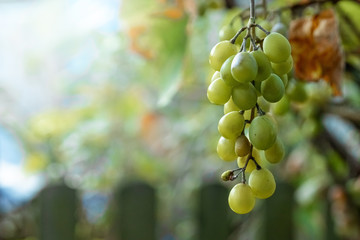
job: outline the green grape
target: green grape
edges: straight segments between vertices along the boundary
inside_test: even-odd
[[[288,82],[288,75],[286,74],[279,76],[281,79],[285,88],[287,88]]]
[[[261,95],[261,83],[263,82],[255,81],[254,84],[254,86],[256,90],[257,96],[260,97]]]
[[[272,73],[269,78],[262,82],[261,87],[261,92],[265,100],[272,103],[279,101],[283,96],[285,92],[285,88],[283,83],[280,77],[275,74]]]
[[[220,78],[221,78],[220,73],[219,71],[216,71],[213,75],[211,79],[211,83],[212,82],[217,79]]]
[[[226,25],[224,26],[220,29],[219,34],[220,41],[229,40],[230,40],[235,36],[236,32],[236,30],[230,25]]]
[[[281,100],[271,105],[271,109],[272,113],[276,114],[277,115],[283,115],[288,112],[290,107],[290,103],[286,95],[285,94]]]
[[[283,159],[285,155],[285,151],[284,146],[282,142],[279,138],[277,138],[274,144],[269,149],[265,150],[265,157],[267,161],[274,164],[279,162]]]
[[[261,169],[252,171],[249,177],[249,186],[250,186],[255,197],[260,199],[264,199],[269,197],[272,196],[275,191],[276,187],[275,179],[274,178],[272,174],[268,169],[262,168]]]
[[[243,30],[237,38],[235,42],[235,44],[236,44],[241,47],[243,40],[246,35],[247,31],[245,30],[244,32]],[[246,42],[246,48],[248,48],[250,44],[250,39],[247,39]]]
[[[255,59],[257,63],[258,67],[258,69],[256,77],[253,79],[257,82],[260,82],[268,78],[272,72],[271,64],[266,55],[260,50],[257,50],[250,53]]]
[[[237,157],[236,153],[235,152],[235,140],[225,139],[227,138],[221,137],[220,138],[217,145],[217,151],[218,155],[222,160],[227,161],[232,161],[236,159]]]
[[[243,134],[236,139],[235,146],[235,152],[239,157],[243,157],[249,154],[250,150],[250,143],[246,136]]]
[[[240,110],[247,110],[252,108],[256,105],[257,99],[257,95],[255,87],[250,83],[245,83],[247,84],[242,84],[239,86],[233,88],[232,95],[233,102],[238,106]]]
[[[224,114],[226,114],[232,111],[240,111],[240,110],[233,101],[231,96],[228,102],[224,104]]]
[[[246,155],[247,156],[238,157],[237,160],[237,164],[239,168],[243,168],[245,166],[248,156]],[[249,160],[248,164],[245,171],[247,173],[251,173],[255,168],[256,170],[256,165],[253,160]],[[260,166],[262,161],[260,154],[257,149],[253,148],[253,152],[252,154],[254,158],[257,162]]]
[[[232,87],[240,85],[241,83],[234,79],[231,73],[231,64],[235,56],[235,55],[231,56],[223,63],[223,64],[220,70],[220,74],[222,79],[230,86]]]
[[[207,92],[207,96],[209,101],[214,104],[221,105],[225,104],[229,99],[231,95],[231,87],[230,87],[220,78],[219,78],[215,80],[209,85]]]
[[[263,48],[264,52],[271,62],[278,63],[283,62],[287,60],[291,53],[291,46],[288,40],[282,35],[279,33],[273,32],[266,36],[263,42]]]
[[[265,20],[263,20],[258,23],[262,28],[263,28],[269,32],[271,29],[272,28],[271,23]],[[260,39],[264,39],[266,37],[266,33],[260,29],[258,28],[256,28],[255,32],[257,37]]]
[[[251,119],[251,111],[252,111],[250,108],[248,111],[247,109],[244,113],[244,119],[249,120]],[[254,113],[254,116],[256,116],[256,110]]]
[[[275,73],[280,76],[281,75],[288,74],[286,73],[290,72],[293,66],[293,59],[291,55],[290,55],[288,59],[284,62],[278,63],[271,63],[271,66],[274,72]]]
[[[270,109],[270,103],[266,101],[263,97],[264,96],[260,96],[258,99],[258,104],[261,109],[266,112],[268,112]]]
[[[236,213],[241,214],[245,214],[249,212],[254,208],[255,204],[255,198],[252,192],[252,190],[248,185],[243,183],[239,183],[232,188],[229,194],[228,201],[230,208]]]
[[[220,71],[222,65],[225,61],[227,59],[231,56],[236,54],[238,51],[238,46],[226,40],[227,41],[222,41],[216,44],[212,49],[210,53],[209,60],[209,62],[212,68],[217,71]]]
[[[277,23],[272,27],[271,32],[275,32],[279,33],[285,37],[287,37],[288,33],[287,32],[287,28],[283,23],[279,22]]]
[[[236,80],[242,83],[247,83],[255,79],[256,75],[257,75],[258,69],[257,63],[255,59],[252,55],[247,52],[241,52],[236,54],[232,62],[231,67],[231,72],[235,80]]]
[[[235,139],[239,136],[240,136],[244,128],[244,119],[243,115],[239,112],[238,111],[234,111],[228,113],[221,118],[218,125],[218,130],[220,134],[224,137],[228,139]]]
[[[249,137],[250,141],[254,146],[256,148],[261,150],[265,150],[271,147],[275,142],[277,133],[276,128],[274,124],[270,118],[264,115],[262,116],[258,116],[254,118],[250,125],[249,132]]]
[[[307,93],[304,86],[304,84],[305,83],[294,80],[289,82],[286,92],[290,100],[296,102],[302,102],[306,101],[307,97]]]

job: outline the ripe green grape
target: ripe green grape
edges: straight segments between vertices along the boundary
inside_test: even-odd
[[[285,88],[283,83],[280,77],[275,74],[272,73],[269,78],[262,82],[261,87],[261,92],[265,100],[272,103],[279,101],[283,96],[285,92]]]
[[[272,27],[271,32],[275,32],[279,33],[285,37],[287,37],[288,33],[287,32],[287,27],[285,26],[286,25],[280,22],[279,22],[277,23]]]
[[[240,85],[241,83],[234,79],[231,73],[231,65],[233,60],[235,56],[235,55],[231,56],[230,56],[223,64],[220,70],[220,74],[222,79],[230,86],[232,87]]]
[[[263,28],[269,32],[271,29],[272,28],[271,23],[265,20],[263,20],[258,23],[258,24]],[[255,32],[257,37],[261,38],[259,39],[264,39],[266,37],[266,33],[260,29],[258,28],[256,28]]]
[[[288,74],[286,73],[290,72],[293,66],[293,59],[291,55],[290,55],[288,59],[284,62],[278,63],[271,63],[271,66],[274,72],[275,73],[280,76],[281,75]]]
[[[219,78],[215,80],[209,85],[207,92],[207,96],[209,101],[214,104],[221,105],[225,104],[229,99],[231,95],[231,87],[226,84],[221,78]]]
[[[278,137],[273,146],[263,152],[265,152],[265,157],[267,161],[274,164],[279,162],[283,159],[285,155],[285,151],[284,146],[282,142]]]
[[[263,42],[263,48],[264,52],[271,62],[278,63],[283,62],[287,60],[291,53],[291,46],[288,40],[282,35],[279,33],[273,32],[266,36]]]
[[[258,69],[256,77],[253,79],[258,82],[259,82],[264,80],[268,78],[272,72],[272,69],[271,64],[264,52],[260,50],[257,50],[250,53],[255,59],[257,63],[258,67]]]
[[[234,102],[233,101],[231,96],[228,102],[224,104],[224,114],[226,114],[232,111],[240,111],[240,110]]]
[[[218,155],[222,160],[227,161],[232,161],[236,159],[237,157],[236,153],[235,152],[235,140],[225,139],[227,138],[221,137],[220,138],[217,145],[217,151]]]
[[[285,94],[281,100],[277,102],[273,104],[272,103],[271,109],[272,113],[276,114],[277,115],[283,115],[288,112],[288,111],[290,107],[290,103],[286,95]]]
[[[261,109],[266,112],[268,112],[270,109],[270,103],[265,100],[263,96],[260,96],[258,99],[258,104]]]
[[[240,110],[247,110],[252,108],[256,105],[257,99],[257,95],[255,87],[250,83],[245,83],[247,84],[242,84],[238,86],[233,88],[232,95],[233,102],[238,106]]]
[[[212,68],[217,71],[220,71],[222,65],[225,61],[227,59],[231,56],[236,54],[238,51],[238,46],[234,44],[233,44],[229,41],[222,41],[218,43],[212,48],[212,49],[210,53],[209,60],[209,62]]]
[[[279,76],[281,79],[285,88],[287,88],[288,82],[288,75],[286,74]]]
[[[239,157],[243,157],[249,154],[250,150],[250,143],[246,136],[243,134],[236,139],[235,146],[235,152]]]
[[[224,26],[220,29],[219,34],[220,41],[228,40],[232,39],[235,35],[236,34],[236,30],[230,25],[226,25]]]
[[[257,75],[258,69],[257,63],[255,59],[252,55],[247,52],[241,52],[236,54],[232,62],[231,67],[231,72],[235,80],[236,80],[242,83],[247,83],[255,79],[256,75]]]
[[[230,208],[236,213],[241,214],[245,214],[249,212],[254,208],[255,204],[255,198],[253,194],[252,190],[249,186],[249,185],[243,183],[239,183],[232,188],[229,194],[228,201]]]
[[[234,111],[228,113],[221,118],[218,125],[218,130],[220,134],[224,137],[228,139],[235,139],[239,136],[240,136],[244,128],[244,119],[243,115],[239,112],[238,111]]]
[[[254,118],[250,125],[249,131],[249,135],[250,141],[254,146],[256,148],[261,150],[265,150],[269,148],[275,143],[276,139],[277,132],[275,127],[274,124],[270,118],[264,115],[262,116],[258,116]]]
[[[221,78],[220,73],[219,71],[216,71],[213,75],[211,79],[211,83],[212,82],[217,79],[220,78]]]
[[[252,171],[249,177],[249,185],[251,188],[253,193],[256,198],[264,199],[269,197],[272,196],[275,191],[276,187],[275,179],[274,178],[272,174],[268,169],[262,168],[260,170],[256,170]]]
[[[302,102],[306,101],[307,97],[307,93],[304,86],[304,83],[294,80],[292,80],[288,85],[286,92],[290,100],[296,102]]]

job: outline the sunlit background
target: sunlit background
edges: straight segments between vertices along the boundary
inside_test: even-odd
[[[224,170],[236,168],[236,163],[223,162],[215,153],[218,139],[217,124],[223,113],[222,107],[211,105],[206,98],[206,90],[213,73],[208,64],[209,51],[219,40],[218,34],[220,27],[228,23],[242,9],[248,6],[248,1],[166,0],[0,0],[0,239],[52,240],[93,239],[153,240],[181,240],[290,239],[345,239],[354,240],[360,238],[360,133],[360,90],[359,25],[344,28],[340,31],[346,56],[346,72],[341,83],[342,97],[330,101],[329,87],[326,82],[309,83],[307,90],[310,96],[308,102],[293,106],[293,111],[277,118],[280,135],[286,145],[286,159],[277,166],[270,166],[278,183],[278,192],[268,201],[260,201],[251,215],[240,216],[231,212],[227,204],[228,191],[235,183],[221,183],[219,176]],[[339,17],[341,26],[360,22],[360,4],[341,2],[338,7],[349,18]],[[268,0],[270,9],[288,6],[298,1]],[[290,14],[284,14],[283,20],[289,25]],[[314,7],[303,14],[310,15],[316,12]],[[280,226],[271,225],[278,221]]]

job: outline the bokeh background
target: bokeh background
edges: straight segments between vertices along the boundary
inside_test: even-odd
[[[339,22],[341,43],[345,58],[345,72],[337,83],[342,95],[334,97],[328,83],[321,80],[304,84],[308,97],[305,102],[292,104],[290,111],[283,116],[276,116],[280,135],[286,146],[286,160],[275,166],[270,166],[278,185],[277,192],[270,199],[258,202],[253,213],[242,216],[232,213],[227,204],[227,193],[235,183],[221,183],[219,177],[223,171],[236,168],[236,163],[223,162],[217,157],[216,146],[218,140],[217,123],[223,113],[223,108],[209,103],[206,97],[206,90],[213,73],[208,64],[208,52],[219,40],[218,31],[243,9],[248,8],[248,1],[194,0],[0,0],[0,239],[53,240],[92,239],[161,240],[290,239],[360,239],[360,27],[360,4],[356,1],[341,1],[334,7]],[[294,6],[295,0],[274,0],[267,3],[270,10]],[[315,14],[323,7],[333,7],[331,3],[307,6],[301,14],[308,16]],[[288,9],[273,21],[282,20],[289,27],[292,16]]]

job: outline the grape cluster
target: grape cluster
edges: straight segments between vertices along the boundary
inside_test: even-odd
[[[225,171],[222,176],[222,180],[233,180],[242,175],[242,181],[233,187],[229,195],[229,204],[231,209],[238,214],[244,214],[249,212],[254,208],[256,198],[264,199],[269,197],[274,193],[276,185],[273,175],[269,170],[261,166],[261,153],[269,163],[278,163],[283,159],[285,152],[283,144],[277,136],[277,128],[275,120],[264,111],[269,110],[262,106],[271,103],[280,103],[284,101],[285,91],[288,81],[288,73],[292,70],[293,64],[290,44],[286,37],[277,32],[269,32],[265,30],[271,26],[261,26],[250,20],[248,26],[241,29],[237,32],[229,25],[220,30],[220,41],[212,48],[209,58],[209,63],[215,71],[207,91],[208,100],[212,103],[218,105],[224,105],[224,115],[218,123],[218,130],[221,136],[217,145],[217,152],[220,158],[225,161],[233,161],[237,159],[238,169]],[[247,184],[245,177],[245,172],[250,173]]]

